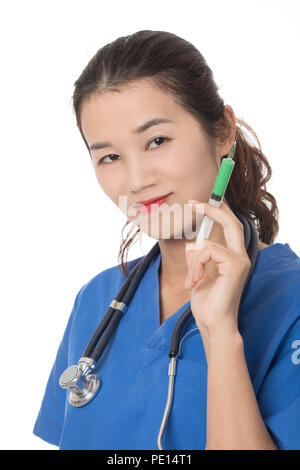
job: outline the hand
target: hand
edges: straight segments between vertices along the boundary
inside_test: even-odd
[[[191,309],[199,329],[209,333],[213,331],[222,331],[229,328],[232,332],[238,330],[237,317],[239,305],[244,284],[251,266],[251,263],[244,245],[244,234],[243,225],[223,200],[219,208],[211,206],[210,204],[193,201],[192,210],[197,212],[197,205],[203,205],[203,213],[223,227],[227,247],[207,239],[202,240],[201,246],[196,250],[195,243],[187,242],[185,252],[188,271],[185,288],[192,289],[191,300]],[[205,275],[205,265],[212,260],[216,265],[216,276]]]

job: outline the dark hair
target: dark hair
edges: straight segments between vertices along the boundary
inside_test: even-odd
[[[225,139],[231,131],[230,124],[224,115],[224,101],[220,96],[212,72],[201,53],[188,41],[169,32],[163,31],[142,30],[128,36],[120,37],[97,51],[74,84],[75,88],[72,99],[78,127],[89,152],[89,148],[82,131],[80,113],[82,103],[92,94],[101,94],[107,91],[121,91],[117,88],[139,79],[146,79],[165,92],[171,94],[174,100],[193,116],[201,125],[210,143]],[[269,162],[262,152],[260,143],[255,133],[249,125],[236,118],[236,123],[240,125],[234,159],[236,164],[226,191],[226,200],[232,210],[250,218],[256,227],[261,241],[271,245],[279,232],[277,203],[273,195],[266,191],[266,184],[271,177],[272,171]],[[128,219],[122,230],[122,240],[118,257],[124,274],[128,276],[127,261],[128,249],[140,231],[140,227],[130,236],[130,231],[126,238],[123,237],[124,229],[130,223]],[[248,130],[251,138],[248,138],[243,128]]]

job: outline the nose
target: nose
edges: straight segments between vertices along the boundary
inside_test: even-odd
[[[128,192],[134,194],[143,193],[145,188],[153,184],[153,173],[150,167],[140,156],[135,159],[131,159],[127,166],[127,172],[125,177],[127,182]]]

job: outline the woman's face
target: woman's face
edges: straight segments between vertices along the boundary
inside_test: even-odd
[[[193,214],[188,206],[183,206],[191,199],[208,202],[218,170],[217,156],[213,158],[207,139],[197,120],[174,101],[173,97],[164,92],[145,80],[140,80],[120,88],[120,92],[106,92],[101,95],[93,95],[82,104],[81,117],[82,130],[89,146],[97,179],[105,194],[116,204],[129,220],[133,221],[143,231],[153,238],[192,238],[189,234],[194,227],[195,222],[201,224],[203,216]],[[137,202],[171,194],[164,203],[149,212],[140,212],[132,206]],[[152,119],[162,119],[170,121],[135,131],[141,126]],[[102,142],[106,144],[95,148],[94,144]]]

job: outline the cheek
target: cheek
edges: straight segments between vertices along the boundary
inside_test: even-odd
[[[199,177],[208,163],[208,156],[199,142],[194,140],[196,136],[188,134],[181,139],[177,139],[176,145],[173,146],[172,151],[168,156],[168,165],[170,174],[173,174],[175,178],[185,177],[189,178],[195,176]]]
[[[182,154],[182,151],[180,154],[174,155],[172,159],[170,159],[166,168],[166,173],[169,178],[183,185],[192,183],[192,181],[199,181],[201,178],[201,161],[199,157],[192,156],[187,154],[188,153]]]
[[[195,171],[195,163],[191,161],[191,158],[184,153],[183,154],[183,149],[178,148],[167,156],[169,157],[163,160],[163,167],[160,168],[160,170],[164,169],[163,170],[166,177],[175,181],[181,182],[185,179],[190,177]]]
[[[188,197],[204,201],[208,200],[212,187],[212,186],[217,174],[217,168],[209,154],[203,154],[203,150],[198,152],[192,148],[188,154],[187,150],[183,155],[183,149],[175,154],[170,162],[166,171],[167,178],[175,183],[174,187],[170,186],[175,192],[178,191],[184,195],[184,198]]]

